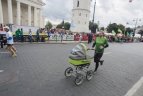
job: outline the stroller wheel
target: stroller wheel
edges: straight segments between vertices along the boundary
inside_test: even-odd
[[[73,72],[73,68],[70,67],[65,70],[65,75],[66,77],[70,77],[71,76]]]
[[[76,69],[76,73],[80,73],[81,72],[83,68],[81,66],[77,66]]]
[[[75,84],[78,86],[82,84],[84,79],[84,76],[83,75],[78,73],[75,79]]]
[[[88,70],[86,74],[86,78],[89,82],[92,78],[93,76],[93,71],[91,70],[89,72]]]

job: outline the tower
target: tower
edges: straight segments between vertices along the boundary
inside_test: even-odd
[[[72,12],[71,27],[71,31],[74,32],[82,32],[89,33],[90,32],[89,29],[89,24],[90,12],[90,8],[91,0],[73,0],[73,7]]]

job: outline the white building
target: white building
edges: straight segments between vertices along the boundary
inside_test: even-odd
[[[42,6],[43,6],[46,4],[41,1],[43,0],[0,0],[0,24],[13,24],[19,26],[29,26],[40,27],[44,27],[44,19],[42,15]]]
[[[71,27],[71,31],[74,32],[84,32],[89,33],[90,32],[89,29],[89,24],[90,14],[90,10],[91,0],[73,0],[73,7],[72,14]]]

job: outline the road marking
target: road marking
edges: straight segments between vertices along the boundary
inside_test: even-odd
[[[107,52],[103,54],[107,55],[105,54],[111,54],[113,52]]]
[[[10,52],[0,52],[0,54],[8,54]]]
[[[137,91],[137,90],[141,89],[140,88],[143,84],[143,77],[134,85],[133,86],[126,94],[125,96],[133,96]]]
[[[4,72],[4,70],[0,70],[0,73]]]

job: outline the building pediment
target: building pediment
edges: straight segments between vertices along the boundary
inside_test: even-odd
[[[15,0],[25,4],[30,5],[35,7],[40,8],[46,4],[41,0]]]
[[[44,6],[46,4],[41,0],[27,0],[29,1],[33,3],[34,3]]]

